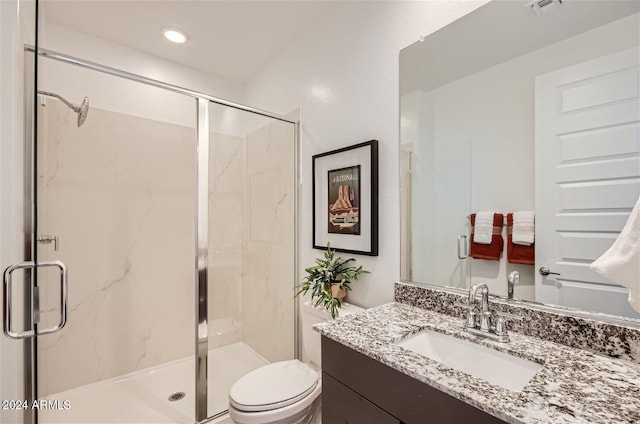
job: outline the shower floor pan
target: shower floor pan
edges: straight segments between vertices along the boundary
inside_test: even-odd
[[[75,424],[106,423],[129,424],[193,423],[195,402],[194,389],[194,358],[186,358],[133,373],[48,396],[47,400],[58,400],[61,406],[65,400],[70,402],[70,407],[65,410],[41,410],[39,414],[41,424],[56,423]],[[209,351],[208,373],[209,377],[208,409],[210,417],[228,409],[228,395],[231,385],[244,374],[269,362],[243,343],[237,343]],[[181,399],[172,401],[168,399],[181,391],[185,395],[172,397]]]

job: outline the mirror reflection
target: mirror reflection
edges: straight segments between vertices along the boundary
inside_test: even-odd
[[[400,54],[402,211],[401,273],[404,280],[463,288],[479,282],[488,282],[491,293],[508,297],[510,281],[516,298],[640,319],[640,315],[627,302],[628,289],[590,269],[590,264],[604,253],[618,237],[640,195],[639,62],[640,19],[638,1],[552,1],[536,8],[525,5],[529,2],[494,0],[455,22],[404,49]],[[474,243],[488,227],[488,245]],[[523,231],[530,230],[532,240],[522,243]],[[508,225],[508,214],[515,214],[515,225]]]

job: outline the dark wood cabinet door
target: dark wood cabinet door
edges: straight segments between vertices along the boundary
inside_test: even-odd
[[[504,424],[504,421],[434,388],[335,341],[322,336],[322,360],[323,376],[328,376],[382,410],[395,417],[398,421],[408,424]],[[323,386],[323,415],[325,394],[329,397],[331,389]],[[378,424],[376,420],[367,422],[367,424]],[[323,424],[333,424],[333,422],[323,420]],[[366,421],[353,421],[353,423],[364,423]],[[335,421],[340,424],[350,421]]]
[[[327,374],[323,372],[322,381],[322,424],[398,424],[401,422],[360,395],[342,384]]]

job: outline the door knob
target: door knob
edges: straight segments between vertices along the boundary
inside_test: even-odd
[[[543,267],[540,267],[538,271],[540,275],[546,276],[549,275],[561,275],[561,274],[556,272],[552,272],[548,267]]]

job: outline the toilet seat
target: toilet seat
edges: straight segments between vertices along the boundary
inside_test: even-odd
[[[301,424],[308,423],[313,414],[313,405],[315,400],[319,398],[321,391],[321,383],[319,382],[314,390],[307,397],[302,399],[298,402],[281,408],[267,411],[255,412],[247,412],[238,410],[229,404],[229,414],[232,421],[237,424]]]
[[[283,408],[296,403],[311,395],[318,388],[319,382],[318,373],[305,364],[296,359],[269,364],[252,371],[241,378],[231,387],[229,397],[230,406],[239,411],[250,412],[260,412]]]

